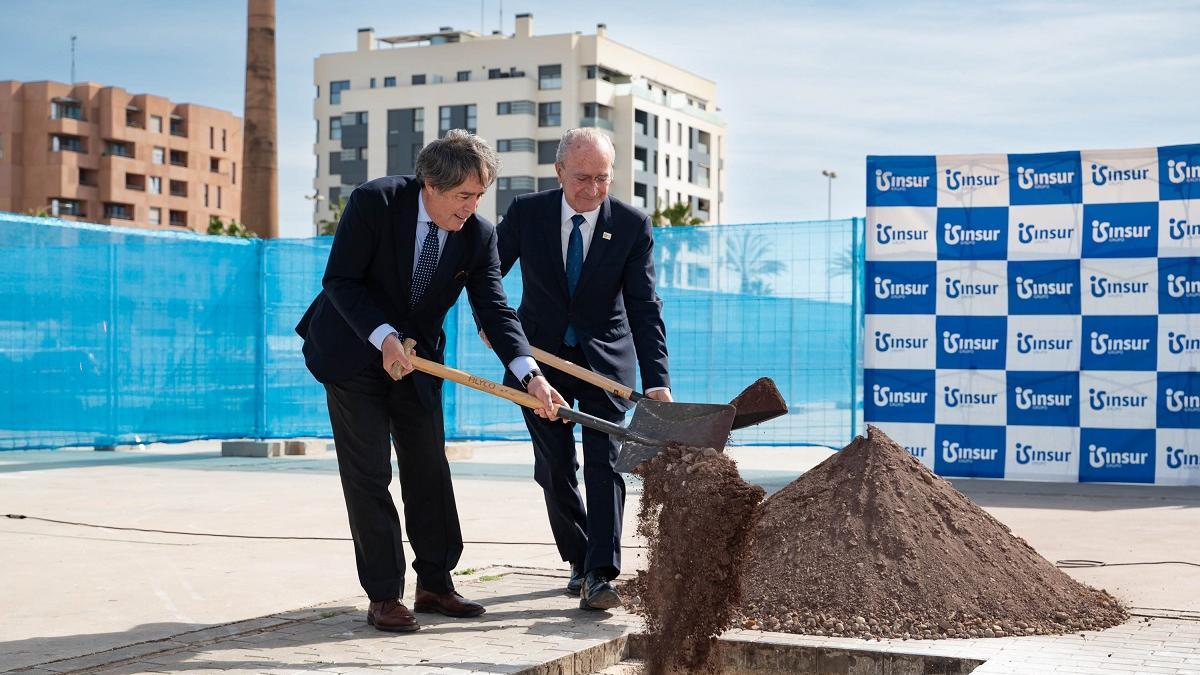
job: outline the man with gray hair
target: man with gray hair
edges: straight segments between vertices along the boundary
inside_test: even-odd
[[[647,397],[670,402],[665,331],[655,284],[651,223],[647,215],[608,195],[615,152],[610,136],[594,127],[568,130],[559,143],[555,167],[562,188],[516,197],[497,229],[502,273],[507,273],[516,260],[521,260],[523,295],[518,314],[531,344],[629,386],[635,385],[635,368],[639,368]],[[577,486],[578,462],[572,429],[535,415],[525,414],[535,451],[535,478],[543,489],[551,527],[561,558],[571,564],[572,574],[566,592],[579,595],[582,609],[608,609],[619,605],[620,598],[610,582],[621,572],[620,539],[626,484],[614,468],[620,444],[608,435],[591,429],[582,429],[586,506]],[[569,402],[578,400],[580,411],[619,423],[631,404],[553,368],[547,368],[548,379]],[[484,341],[493,337],[490,329],[482,325]]]
[[[454,591],[451,572],[459,560],[463,544],[445,449],[440,379],[415,371],[403,345],[406,338],[415,340],[415,354],[440,363],[444,361],[444,318],[464,289],[511,377],[546,405],[536,413],[550,418],[561,398],[538,371],[522,329],[503,292],[494,225],[474,213],[479,201],[498,173],[498,159],[486,142],[463,130],[453,130],[424,147],[417,159],[415,176],[389,176],[364,183],[353,191],[338,224],[322,282],[322,289],[297,326],[309,372],[324,385],[360,582],[370,599],[367,622],[380,630],[402,632],[417,630],[419,623],[403,602],[405,569],[400,520],[388,489],[391,478],[389,436],[394,445],[416,580],[414,610],[464,618],[484,613],[484,608]]]

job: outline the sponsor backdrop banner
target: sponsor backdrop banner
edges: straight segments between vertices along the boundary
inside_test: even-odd
[[[864,361],[864,420],[877,424],[929,467],[943,476],[1200,486],[1200,144],[1142,149],[963,156],[870,156],[867,160],[867,205]]]

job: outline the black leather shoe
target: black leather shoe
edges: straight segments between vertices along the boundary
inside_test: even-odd
[[[594,610],[605,610],[614,608],[620,605],[621,601],[620,596],[605,576],[596,572],[589,572],[584,579],[581,590],[580,608]]]
[[[566,594],[574,596],[579,596],[582,588],[585,576],[582,565],[572,564],[571,569],[571,575],[566,587]]]

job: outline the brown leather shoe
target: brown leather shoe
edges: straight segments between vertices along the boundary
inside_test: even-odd
[[[465,598],[456,592],[437,594],[418,588],[415,597],[414,608],[415,612],[428,613],[435,612],[447,616],[459,618],[474,617],[482,614],[487,610],[479,603]]]
[[[410,632],[418,630],[420,626],[412,612],[397,599],[377,602],[371,602],[367,614],[367,622],[379,630],[393,632]]]

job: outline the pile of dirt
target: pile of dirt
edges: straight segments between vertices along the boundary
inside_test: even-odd
[[[717,636],[733,625],[738,617],[742,573],[749,548],[748,539],[758,517],[765,491],[742,481],[732,460],[714,450],[672,446],[639,467],[636,472],[645,479],[637,530],[648,542],[648,569],[626,585],[626,595],[647,621],[647,672],[652,675],[674,671],[694,673],[712,671],[711,648]]]
[[[1060,571],[1002,524],[941,479],[875,427],[869,426],[867,438],[861,437],[778,492],[762,506],[751,557],[743,578],[743,624],[750,628],[808,634],[873,638],[958,638],[1060,633],[1105,628],[1124,622],[1128,615],[1118,602],[1105,592],[1087,587]],[[684,602],[675,606],[678,613],[691,613],[694,608]],[[696,539],[691,545],[709,547]]]

